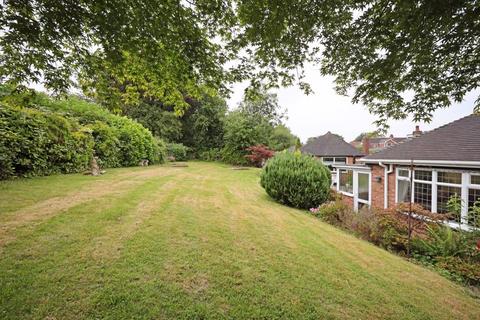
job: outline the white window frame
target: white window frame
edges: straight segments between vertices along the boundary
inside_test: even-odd
[[[354,171],[353,174],[353,189],[354,200],[353,198],[354,204],[354,210],[358,212],[358,203],[367,204],[370,208],[372,195],[371,193],[372,185],[371,176],[371,172],[359,171]],[[358,175],[360,174],[364,174],[368,175],[368,190],[369,188],[368,200],[360,199],[358,196],[359,192],[358,183]]]
[[[410,191],[412,204],[414,201],[415,183],[426,183],[432,185],[431,212],[438,213],[437,202],[438,185],[445,186],[456,187],[461,189],[461,222],[460,224],[452,221],[448,221],[447,224],[455,228],[470,230],[472,227],[468,225],[468,197],[469,189],[475,189],[480,190],[480,185],[475,184],[471,184],[471,176],[480,176],[480,172],[475,172],[463,170],[459,170],[434,168],[426,168],[418,167],[414,170],[425,171],[432,171],[432,180],[430,181],[415,179],[414,175],[413,184]],[[410,181],[412,173],[409,167],[396,167],[395,192],[395,203],[399,203],[398,184],[398,180]],[[450,172],[461,173],[462,184],[447,183],[438,181],[438,172]],[[408,177],[404,177],[399,175],[400,170],[408,171]]]
[[[347,157],[335,157],[331,156],[333,157],[321,157],[320,159],[322,163],[326,165],[340,164],[347,164]],[[328,158],[334,160],[332,161],[324,161],[325,158]],[[345,161],[344,162],[340,162],[336,160],[338,159],[345,159]]]

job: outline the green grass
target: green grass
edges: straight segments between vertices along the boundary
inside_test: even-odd
[[[270,200],[259,186],[259,170],[235,171],[224,165],[193,162],[186,168],[161,167],[112,169],[101,177],[66,175],[4,182],[0,184],[0,319],[193,319],[211,318],[260,319],[480,319],[480,303],[464,289],[435,273],[397,257],[326,224],[301,211],[282,206]]]

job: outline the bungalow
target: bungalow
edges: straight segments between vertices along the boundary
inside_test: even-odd
[[[330,166],[334,164],[355,164],[357,159],[361,158],[364,155],[354,147],[345,141],[341,136],[328,132],[326,134],[318,137],[312,138],[300,149],[302,153],[313,155],[326,165]]]
[[[389,208],[400,202],[411,202],[419,204],[434,213],[447,213],[447,202],[455,195],[461,199],[461,224],[453,221],[449,224],[455,227],[467,226],[473,222],[467,217],[477,201],[480,201],[480,115],[473,114],[385,149],[379,152],[360,159],[356,165],[333,165],[338,171],[336,188],[343,196],[345,201],[351,204],[356,211],[364,205],[380,208]]]

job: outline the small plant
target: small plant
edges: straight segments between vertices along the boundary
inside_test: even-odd
[[[446,206],[450,216],[454,221],[461,223],[461,218],[462,200],[460,196],[459,197],[456,193],[450,197],[447,202]]]
[[[271,197],[281,203],[294,207],[306,209],[316,207],[328,200],[330,192],[331,176],[329,169],[310,156],[304,155],[299,155],[287,152],[283,152],[277,154],[267,162],[261,174],[261,185]]]
[[[169,143],[166,145],[167,149],[167,156],[175,161],[185,161],[188,159],[187,155],[188,149],[189,148],[180,143]]]
[[[257,167],[263,167],[267,160],[274,156],[274,151],[265,146],[266,145],[259,145],[252,146],[247,148],[247,151],[251,153],[245,156],[245,157],[249,160],[251,164]]]
[[[470,206],[468,213],[468,224],[476,228],[479,228],[480,226],[480,198],[474,202],[472,206]]]

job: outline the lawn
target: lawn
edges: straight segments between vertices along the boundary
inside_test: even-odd
[[[103,176],[64,175],[4,182],[0,184],[0,319],[200,319],[204,318],[267,319],[480,319],[480,302],[460,286],[425,268],[415,265],[326,224],[302,211],[282,206],[270,200],[258,184],[259,170],[233,170],[225,165],[194,162],[185,168],[161,167],[111,169]]]

